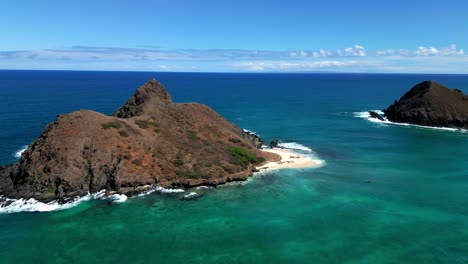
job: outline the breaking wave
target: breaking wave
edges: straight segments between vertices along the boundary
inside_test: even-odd
[[[284,143],[282,142],[277,145],[283,148],[294,150],[299,150],[307,152],[312,152],[312,149],[299,143],[294,142]]]
[[[259,134],[257,132],[246,129],[242,129],[244,132],[255,135],[259,136]]]
[[[455,132],[468,133],[468,130],[464,129],[451,128],[445,127],[435,127],[418,125],[406,123],[400,123],[389,121],[384,115],[383,111],[379,110],[371,110],[367,111],[359,112],[353,112],[354,117],[365,119],[371,122],[386,125],[410,126],[413,127],[428,129],[440,130],[449,131]],[[369,111],[375,112],[382,116],[384,120],[379,120],[378,118],[374,118],[370,116],[370,115]]]
[[[0,197],[0,214],[5,213],[30,212],[47,212],[66,209],[73,207],[84,201],[89,201],[92,197],[91,195],[87,195],[83,197],[76,198],[69,202],[61,205],[58,201],[53,201],[48,203],[44,203],[36,200],[32,198],[30,199],[11,199]]]
[[[188,194],[183,196],[184,199],[190,199],[199,195],[199,194],[195,192],[191,192]]]
[[[25,153],[26,149],[27,151],[28,145],[25,145],[23,146],[13,154],[14,157],[20,159],[18,158],[22,158],[21,157],[24,151]]]
[[[99,200],[108,200],[114,203],[122,203],[126,201],[130,198],[124,194],[113,194],[107,195],[105,189],[93,194],[89,194],[84,196],[75,198],[66,203],[60,203],[57,201],[53,201],[46,203],[38,201],[32,198],[30,199],[12,199],[0,196],[0,214],[8,213],[29,212],[47,212],[68,209],[78,205],[82,202],[92,200],[92,199]],[[158,186],[139,194],[137,197],[149,194],[154,192],[167,193],[181,193],[186,191],[182,189],[169,189]]]

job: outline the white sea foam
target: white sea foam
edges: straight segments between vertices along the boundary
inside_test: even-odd
[[[54,201],[47,203],[40,202],[32,198],[27,200],[23,199],[11,199],[0,197],[0,200],[4,200],[0,204],[0,214],[5,213],[30,212],[46,212],[67,209],[75,206],[84,201],[90,200],[92,197],[90,194],[85,196],[76,198],[71,201],[67,203],[61,204],[56,201]]]
[[[148,190],[140,193],[136,196],[139,197],[143,196],[148,195],[156,191],[156,189],[154,188],[152,188]]]
[[[92,199],[99,200],[109,200],[115,203],[122,203],[130,198],[123,194],[115,194],[107,195],[106,190],[101,190],[93,194],[89,194],[81,197],[78,197],[66,203],[60,203],[57,201],[52,201],[48,203],[44,203],[36,200],[32,198],[30,199],[11,199],[1,196],[0,197],[0,214],[6,213],[29,212],[46,212],[67,209],[75,206],[84,201],[87,201]],[[162,193],[181,193],[186,191],[182,189],[169,189],[158,186],[138,195],[139,196],[146,195],[156,191]]]
[[[91,196],[93,197],[91,198],[98,200],[96,199],[103,200],[109,200],[115,203],[120,203],[125,202],[128,198],[126,195],[122,194],[111,194],[109,196],[106,192],[106,190],[101,190]]]
[[[23,146],[12,155],[17,158],[21,158],[21,157],[24,151],[25,152],[27,149],[28,147],[29,146],[25,145]]]
[[[243,129],[244,132],[255,135],[259,136],[259,134],[258,133],[247,129]]]
[[[125,202],[128,198],[126,195],[122,194],[113,194],[108,196],[108,199],[115,203],[121,203]]]
[[[98,192],[93,194],[93,199],[103,199],[101,198],[105,197],[106,193],[106,189],[105,191],[104,189],[99,191]]]
[[[207,186],[201,185],[203,186],[199,186],[194,189],[200,190],[203,189],[212,189],[215,187]]]
[[[186,191],[182,189],[176,189],[164,188],[160,186],[158,186],[153,188],[152,188],[137,195],[138,197],[143,196],[150,194],[154,192],[167,193],[181,193]]]
[[[282,142],[278,144],[278,146],[286,149],[297,150],[299,150],[307,152],[312,152],[312,149],[308,147],[301,144],[295,142],[291,142],[285,143]]]
[[[327,161],[323,160],[317,158],[312,160],[317,164],[317,167],[321,167],[325,166],[326,162]]]
[[[198,195],[198,193],[194,192],[190,192],[190,193],[186,195],[185,194],[183,198],[186,199],[188,199]]]
[[[383,111],[379,110],[369,110],[369,111],[359,112],[355,112],[352,114],[356,117],[365,119],[371,122],[380,124],[385,125],[389,125],[408,126],[420,128],[427,129],[450,131],[455,132],[468,133],[468,130],[464,129],[451,128],[445,127],[435,127],[418,125],[406,123],[400,123],[389,121],[384,115]],[[370,111],[371,111],[375,112],[382,116],[384,120],[379,120],[381,119],[371,117],[369,112]]]
[[[185,192],[185,190],[181,189],[173,189],[165,188],[158,186],[154,189],[157,191],[163,193],[178,193]]]

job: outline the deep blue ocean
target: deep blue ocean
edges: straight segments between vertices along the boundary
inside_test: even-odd
[[[0,164],[13,163],[19,159],[14,154],[32,142],[57,115],[81,109],[89,109],[110,114],[125,102],[140,85],[153,78],[164,84],[175,102],[199,102],[207,105],[240,127],[256,132],[267,142],[274,139],[300,144],[312,149],[327,165],[316,169],[286,169],[255,176],[245,183],[228,185],[205,191],[203,198],[191,201],[180,201],[181,194],[154,193],[117,204],[103,200],[85,201],[70,209],[48,212],[0,213],[0,263],[297,263],[468,263],[468,133],[375,123],[359,117],[359,112],[385,108],[418,82],[432,80],[468,93],[468,75],[322,74],[159,73],[143,72],[15,71],[0,71]]]

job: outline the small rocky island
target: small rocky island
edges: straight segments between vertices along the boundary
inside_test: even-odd
[[[276,161],[281,158],[273,153],[259,151],[263,142],[255,135],[245,131],[225,119],[207,106],[196,103],[175,104],[163,85],[154,79],[139,87],[133,96],[111,116],[92,111],[82,110],[58,116],[29,147],[22,155],[21,159],[15,164],[0,167],[0,195],[9,198],[34,198],[40,201],[63,200],[104,190],[109,193],[117,193],[133,195],[157,186],[166,187],[189,187],[201,185],[217,185],[231,181],[244,180],[250,175],[255,167],[267,161]]]
[[[373,111],[369,112],[370,117],[384,120],[384,117],[393,122],[402,123],[406,123],[424,126],[457,128],[462,129],[468,129],[468,95],[465,95],[461,90],[455,89],[450,89],[434,81],[426,81],[416,85],[399,99],[383,111],[385,117]]]

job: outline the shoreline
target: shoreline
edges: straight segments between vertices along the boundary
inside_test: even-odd
[[[257,172],[265,172],[278,169],[288,168],[292,169],[311,168],[317,168],[323,166],[325,162],[312,155],[297,152],[291,149],[283,148],[275,148],[271,149],[259,149],[259,151],[265,152],[271,154],[270,157],[276,157],[258,166],[249,166],[249,168],[235,175],[231,175],[215,181],[179,182],[175,185],[168,182],[165,184],[161,182],[156,185],[145,185],[132,188],[128,190],[112,191],[101,190],[95,193],[89,193],[82,195],[75,195],[61,199],[45,200],[30,198],[9,198],[0,194],[0,214],[4,214],[24,212],[46,212],[67,209],[75,206],[85,201],[93,199],[108,200],[114,203],[121,203],[130,198],[149,194],[154,192],[167,193],[184,193],[193,188],[197,188],[201,186],[209,187],[218,187],[233,182],[243,182],[249,179]]]
[[[323,166],[325,162],[313,156],[305,154],[302,154],[290,149],[280,148],[274,148],[270,149],[260,149],[262,151],[275,154],[280,157],[280,161],[270,161],[262,165],[255,168],[259,172],[266,171],[287,168],[293,169],[306,168],[318,168]]]

